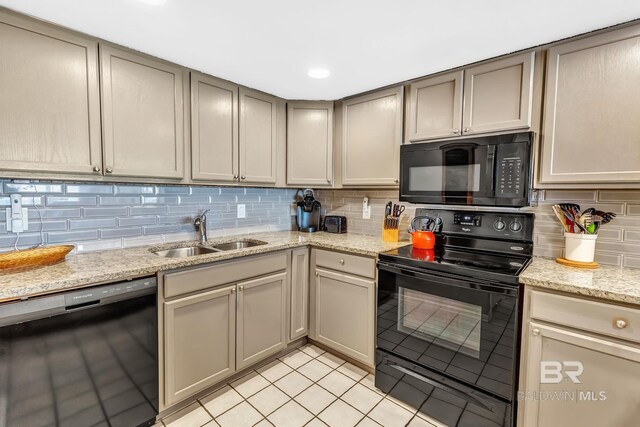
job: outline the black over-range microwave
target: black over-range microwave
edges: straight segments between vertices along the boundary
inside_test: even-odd
[[[498,206],[520,207],[528,205],[529,184],[531,171],[531,148],[533,137],[533,132],[525,132],[447,141],[408,144],[401,146],[400,165],[400,200],[413,203]]]

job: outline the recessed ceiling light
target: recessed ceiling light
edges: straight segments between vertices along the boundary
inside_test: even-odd
[[[330,71],[326,69],[320,68],[313,68],[315,69],[310,69],[307,73],[309,77],[316,79],[322,79],[326,78],[330,76]]]
[[[156,6],[160,6],[166,4],[168,0],[137,0],[140,2],[149,5]]]

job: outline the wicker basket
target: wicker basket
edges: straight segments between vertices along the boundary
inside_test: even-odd
[[[44,266],[54,264],[62,261],[69,252],[74,249],[74,245],[58,245],[60,246],[41,247],[0,254],[0,272],[12,272],[40,266]]]

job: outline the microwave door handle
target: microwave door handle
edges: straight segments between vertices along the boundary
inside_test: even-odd
[[[496,145],[489,145],[488,167],[490,172],[490,178],[491,192],[495,197],[495,171],[498,166],[496,156]]]

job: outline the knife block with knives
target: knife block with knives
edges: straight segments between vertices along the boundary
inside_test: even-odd
[[[398,242],[399,231],[400,215],[405,211],[405,206],[401,205],[396,205],[389,201],[385,207],[385,212],[383,220],[382,240],[385,242]]]

